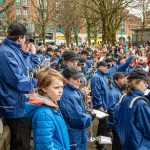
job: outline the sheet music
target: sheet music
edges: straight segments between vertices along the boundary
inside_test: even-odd
[[[110,116],[106,113],[98,110],[93,109],[93,111],[96,115],[97,118],[102,119],[100,118],[104,118],[108,116]]]
[[[41,66],[46,66],[50,64],[50,59],[44,59],[41,64]]]
[[[100,145],[101,144],[112,144],[111,138],[106,136],[99,136],[97,139]]]

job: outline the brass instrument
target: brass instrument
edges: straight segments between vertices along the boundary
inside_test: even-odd
[[[86,108],[88,114],[89,113],[93,113],[93,105],[92,101],[88,102],[88,99],[87,101],[89,94],[90,96],[90,89],[89,92],[89,93],[86,94],[83,99],[83,102]],[[93,130],[92,132],[93,126],[93,121],[88,129],[88,142],[94,142],[95,140],[95,138],[93,136]],[[83,80],[85,79],[81,78],[81,84],[80,88],[83,88],[89,86],[89,83],[87,86],[87,83]],[[87,88],[89,89],[91,88]]]
[[[88,142],[94,142],[96,141],[100,144],[111,144],[111,138],[103,136],[94,137],[93,134],[93,120],[89,128],[88,129],[88,134],[87,132],[88,136],[88,140],[87,138]],[[92,101],[88,102],[87,99],[88,99],[88,95],[90,95],[90,92],[84,96],[83,102],[86,108],[88,114],[89,113],[94,115],[95,114],[93,110],[93,105]],[[82,78],[81,77],[82,82],[81,83],[80,88],[83,88],[88,86],[90,90],[90,84],[86,85],[88,84],[84,82]]]

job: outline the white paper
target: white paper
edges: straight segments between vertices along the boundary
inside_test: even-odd
[[[97,137],[97,139],[98,143],[99,141],[99,144],[112,144],[111,138],[106,136],[101,136]]]
[[[44,59],[41,64],[41,66],[46,66],[50,64],[50,59]]]
[[[100,118],[104,118],[108,116],[110,116],[106,113],[98,110],[93,109],[93,111],[96,115],[97,118],[102,119]]]

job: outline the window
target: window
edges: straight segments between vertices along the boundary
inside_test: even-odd
[[[47,8],[48,2],[47,0],[39,0],[38,3],[39,7],[41,7],[45,9]]]
[[[21,15],[21,9],[16,9],[16,15],[19,16]]]
[[[21,0],[16,0],[16,4],[17,6],[21,6]]]
[[[56,2],[56,10],[59,10],[59,2]]]
[[[28,0],[24,0],[24,4],[23,2],[24,6],[28,6]]]
[[[24,17],[28,17],[28,10],[24,10]]]

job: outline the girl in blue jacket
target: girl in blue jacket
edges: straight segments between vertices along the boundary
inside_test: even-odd
[[[144,95],[144,93],[148,86],[148,83],[150,80],[147,73],[141,69],[136,69],[130,73],[127,79],[128,79],[127,94],[123,99],[123,100],[119,109],[118,117],[117,130],[119,137],[122,143],[122,146],[123,150],[149,150],[150,148],[150,106],[148,100],[145,100]],[[138,97],[139,96],[140,96],[137,101],[133,102],[133,99]]]
[[[34,150],[70,150],[69,140],[67,128],[64,120],[58,107],[57,102],[60,98],[62,94],[63,90],[64,80],[61,74],[55,70],[49,69],[48,67],[44,67],[46,68],[41,69],[37,75],[38,84],[37,89],[38,87],[38,94],[31,95],[29,101],[26,105],[25,111],[26,117],[28,117],[32,118],[32,125],[34,140]]]

